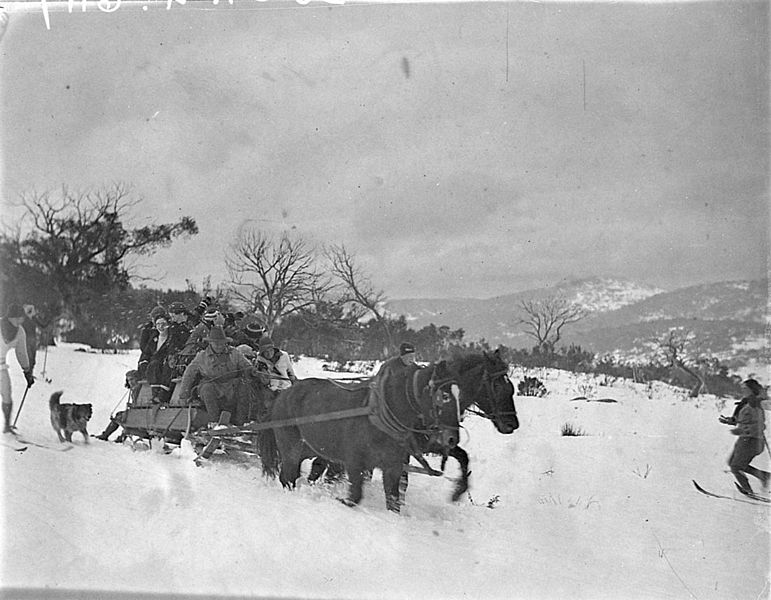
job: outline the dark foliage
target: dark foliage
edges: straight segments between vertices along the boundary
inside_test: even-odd
[[[561,436],[576,437],[585,436],[586,434],[581,428],[571,423],[565,423],[561,428]]]
[[[538,379],[534,377],[526,377],[521,381],[520,381],[517,387],[518,395],[523,396],[529,396],[542,397],[547,394],[547,390],[544,384]]]

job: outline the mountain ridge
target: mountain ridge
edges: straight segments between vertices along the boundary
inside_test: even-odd
[[[390,315],[404,315],[410,327],[418,329],[431,323],[448,326],[454,329],[463,328],[468,341],[483,339],[493,346],[501,344],[517,348],[531,347],[534,341],[525,335],[519,322],[519,302],[532,299],[536,300],[558,295],[585,308],[587,317],[565,328],[562,344],[576,343],[596,353],[616,355],[620,357],[639,357],[651,340],[659,337],[673,327],[691,329],[712,353],[726,360],[742,362],[757,357],[767,349],[764,329],[768,313],[768,280],[738,280],[699,284],[668,290],[622,278],[593,277],[566,281],[550,286],[482,299],[444,298],[430,299],[392,299],[384,306]]]

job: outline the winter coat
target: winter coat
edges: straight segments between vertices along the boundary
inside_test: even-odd
[[[292,383],[297,380],[296,376],[293,369],[291,358],[287,352],[277,349],[272,359],[268,359],[261,355],[257,359],[259,368],[270,375],[278,376],[280,378],[271,377],[267,385],[271,390],[277,391],[291,387]]]
[[[384,397],[384,393],[386,381],[393,376],[401,376],[406,373],[414,371],[417,367],[412,363],[406,365],[400,356],[394,356],[383,363],[375,375],[374,386],[381,398]]]
[[[7,355],[10,350],[14,349],[18,361],[23,370],[26,371],[30,369],[30,363],[27,352],[27,346],[26,335],[23,327],[19,326],[10,339],[6,339],[6,332],[13,332],[14,328],[12,324],[5,322],[2,329],[3,333],[0,337],[0,368],[7,368]]]
[[[241,353],[229,346],[224,353],[216,354],[209,345],[205,350],[200,351],[186,368],[180,384],[180,399],[185,400],[190,397],[193,387],[198,384],[215,386],[220,395],[229,396],[234,392],[234,384],[239,377],[246,375],[256,375],[257,371]]]
[[[731,430],[731,433],[737,435],[741,438],[748,438],[763,439],[764,435],[765,422],[764,411],[757,403],[750,400],[741,409],[737,421],[737,427]]]

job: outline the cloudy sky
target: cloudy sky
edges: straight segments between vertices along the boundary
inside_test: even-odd
[[[198,220],[200,234],[144,261],[159,287],[182,287],[185,280],[226,279],[223,258],[228,243],[246,223],[276,234],[285,229],[318,243],[346,243],[389,297],[491,296],[584,276],[621,276],[669,288],[710,281],[763,277],[768,271],[768,3],[496,3],[332,6],[226,0],[167,8],[165,3],[126,4],[109,15],[92,6],[84,13],[51,12],[49,31],[40,12],[13,12],[0,46],[3,166],[0,210],[5,220],[17,216],[13,205],[22,191],[98,187],[118,181],[130,184],[143,202],[133,222],[170,221],[187,214]]]

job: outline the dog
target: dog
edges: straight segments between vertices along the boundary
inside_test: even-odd
[[[72,442],[72,434],[78,430],[83,436],[86,443],[89,443],[89,436],[86,426],[92,415],[92,404],[60,404],[60,399],[64,391],[57,391],[52,394],[49,401],[50,417],[51,423],[59,438],[60,442]]]

